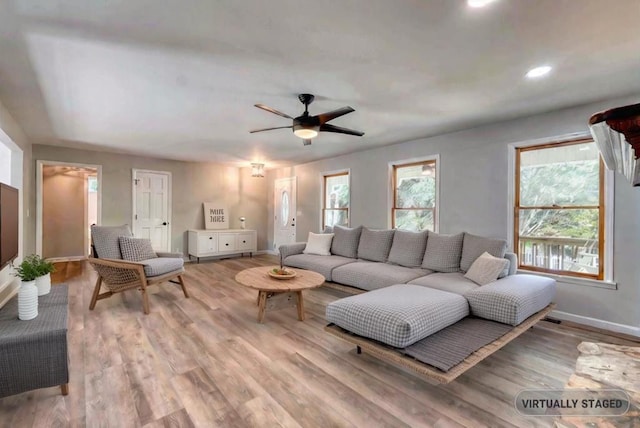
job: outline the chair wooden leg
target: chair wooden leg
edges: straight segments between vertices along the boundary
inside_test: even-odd
[[[61,392],[63,396],[65,396],[69,394],[69,387],[68,383],[66,383],[61,385]]]
[[[145,277],[142,277],[142,282],[141,289],[143,304],[143,310],[145,314],[149,314],[150,312],[149,306],[149,302],[147,290],[147,282]]]
[[[177,278],[180,284],[185,297],[188,298],[190,297],[185,285],[182,275],[178,275],[178,277]]]
[[[102,281],[102,277],[99,274],[95,286],[90,304],[89,309],[92,310],[94,309],[97,301],[101,286]]]

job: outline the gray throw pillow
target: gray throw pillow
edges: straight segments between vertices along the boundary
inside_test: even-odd
[[[427,231],[417,232],[402,230],[396,230],[390,252],[388,258],[388,262],[407,267],[420,267],[425,253],[428,235]]]
[[[359,242],[358,251],[358,258],[371,261],[382,262],[386,262],[389,254],[390,249],[392,244],[395,231],[393,229],[381,230],[375,230],[363,227]]]
[[[433,232],[429,232],[422,267],[428,269],[438,272],[456,272],[460,271],[460,263],[464,234],[463,232],[455,235],[444,235]]]
[[[506,240],[500,239],[489,238],[478,236],[465,232],[463,241],[462,254],[460,262],[460,268],[463,272],[467,272],[475,260],[485,252],[487,252],[491,255],[498,258],[504,258],[507,245]]]
[[[157,258],[157,256],[152,247],[150,239],[145,239],[120,236],[119,241],[120,249],[124,260],[133,261],[142,261]]]
[[[333,226],[334,237],[332,242],[331,251],[332,254],[350,258],[357,258],[357,253],[362,226],[355,228],[349,228],[337,225]]]

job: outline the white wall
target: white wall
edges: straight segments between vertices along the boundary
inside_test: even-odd
[[[19,227],[19,256],[15,261],[19,262],[24,254],[29,252],[32,247],[27,246],[25,251],[24,239],[27,235],[23,220],[24,216],[23,203],[29,196],[29,192],[24,190],[24,183],[28,182],[30,169],[24,167],[24,162],[30,160],[31,146],[20,128],[0,102],[0,145],[3,150],[0,154],[3,158],[0,164],[3,169],[1,181],[19,189],[19,214],[20,218]],[[12,269],[8,266],[0,271],[0,308],[16,292],[20,281],[12,275]]]
[[[592,113],[606,109],[639,102],[640,96],[603,102],[485,126],[370,150],[268,172],[269,190],[269,218],[273,218],[273,183],[275,178],[298,176],[298,205],[297,236],[303,241],[309,231],[317,231],[319,226],[321,182],[319,178],[321,172],[349,168],[351,172],[351,226],[387,227],[389,211],[387,207],[388,175],[388,163],[392,161],[440,154],[440,233],[453,233],[463,231],[486,236],[507,238],[509,209],[508,186],[508,147],[510,143],[588,132],[587,122]],[[576,321],[590,322],[579,317],[586,317],[621,324],[625,332],[640,334],[640,264],[636,261],[640,250],[640,188],[633,188],[620,176],[616,176],[614,243],[614,280],[619,285],[617,290],[564,283],[558,283],[557,310],[577,316]],[[269,223],[269,244],[273,242],[273,225]]]
[[[258,249],[265,249],[267,240],[266,221],[266,184],[265,179],[250,178],[250,168],[239,168],[213,163],[187,162],[66,148],[44,145],[33,145],[33,162],[40,160],[102,165],[102,194],[101,225],[109,225],[132,224],[132,168],[140,169],[172,172],[172,219],[171,230],[172,250],[178,249],[187,255],[187,229],[204,229],[203,202],[223,201],[227,204],[231,216],[229,228],[240,228],[239,216],[247,217],[246,228],[257,230],[258,242]],[[30,224],[35,229],[35,220]],[[35,201],[31,208],[35,211]]]

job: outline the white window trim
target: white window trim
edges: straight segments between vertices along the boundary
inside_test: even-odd
[[[435,209],[434,228],[435,233],[439,233],[439,224],[441,200],[440,193],[440,154],[430,155],[431,156],[418,157],[388,162],[387,204],[387,227],[392,228],[392,213],[394,201],[394,167],[414,163],[429,161],[435,161],[435,169],[436,187],[435,191],[436,199]]]
[[[347,174],[348,178],[349,194],[348,217],[347,227],[351,227],[351,219],[352,215],[351,200],[352,193],[351,180],[351,171],[349,167],[345,169],[336,170],[330,171],[324,171],[320,173],[320,206],[319,227],[319,231],[323,233],[323,216],[325,188],[325,177],[328,176],[342,174]]]
[[[614,171],[605,168],[604,180],[605,226],[604,235],[605,239],[604,248],[605,252],[603,260],[604,268],[604,280],[598,280],[546,273],[533,272],[537,275],[545,276],[553,278],[560,282],[567,283],[592,286],[602,288],[617,289],[617,285],[613,280],[613,242],[614,232],[613,228],[614,216]],[[515,188],[515,174],[516,148],[531,147],[558,142],[558,143],[586,138],[593,138],[589,132],[575,133],[552,138],[547,138],[508,143],[508,203],[507,230],[508,248],[515,253],[513,247],[514,237],[514,218]],[[533,273],[523,269],[522,273]]]

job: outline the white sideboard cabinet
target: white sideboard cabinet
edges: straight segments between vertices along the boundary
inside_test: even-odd
[[[257,232],[254,230],[238,229],[222,229],[218,230],[188,230],[188,247],[189,257],[195,257],[198,263],[201,257],[209,257],[249,253],[251,257],[253,252],[257,251]]]

